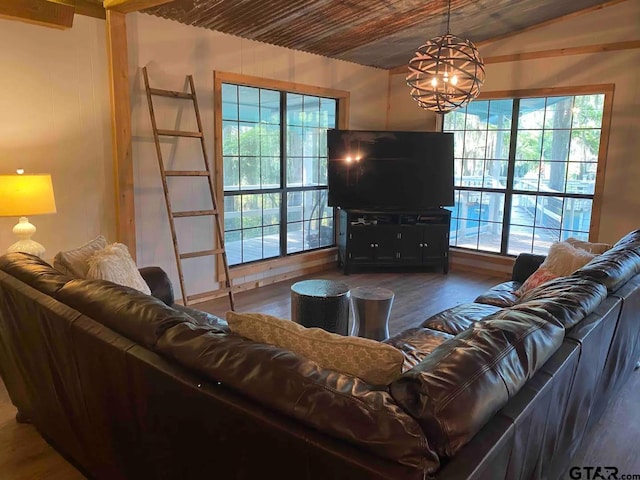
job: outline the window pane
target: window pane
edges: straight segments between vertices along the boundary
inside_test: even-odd
[[[561,128],[568,129],[571,125],[573,97],[569,96],[569,97],[564,96],[562,97],[550,97],[547,101],[544,127],[547,129],[556,129]]]
[[[261,162],[261,188],[265,189],[278,188],[280,187],[280,157],[262,157]]]
[[[572,128],[594,128],[599,129],[601,128],[604,105],[604,94],[596,94],[592,95],[575,96],[573,111],[573,119]]]
[[[260,182],[260,161],[259,157],[240,157],[240,183],[241,189],[254,189],[259,188]]]
[[[518,130],[517,136],[516,159],[529,160],[538,160],[541,158],[542,132],[541,130]]]
[[[239,151],[239,133],[238,124],[235,122],[223,122],[223,129],[222,133],[223,137],[223,155],[237,155]]]
[[[238,120],[238,99],[237,94],[238,88],[236,85],[222,84],[222,120]]]
[[[301,126],[304,124],[303,111],[303,96],[296,94],[287,94],[286,98],[287,106],[287,124],[290,126]]]
[[[280,93],[276,91],[266,90],[261,90],[260,101],[260,121],[264,123],[276,124],[280,125]]]
[[[520,100],[520,106],[518,122],[518,130],[537,129],[542,129],[544,124],[545,98],[529,98]]]
[[[336,113],[337,103],[335,99],[320,98],[320,127],[329,128],[334,128],[337,126],[336,119]]]
[[[234,190],[238,190],[240,182],[239,163],[239,158],[236,156],[223,156],[223,183],[225,191]]]
[[[506,188],[506,181],[508,164],[507,161],[497,160],[487,160],[485,163],[484,177],[482,186],[486,188]]]
[[[539,187],[540,161],[516,161],[515,164],[513,189],[518,190],[537,191]]]
[[[260,111],[259,104],[260,106],[259,94],[260,90],[257,88],[242,86],[238,86],[239,108],[239,115],[238,117],[240,121],[251,122],[256,123],[260,121]]]
[[[496,129],[509,130],[511,129],[513,105],[513,100],[509,99],[503,100],[491,100],[489,104],[489,129]]]
[[[260,154],[266,156],[280,156],[280,130],[278,125],[260,125]]]
[[[303,174],[303,161],[302,157],[293,157],[289,156],[287,159],[287,187],[298,187],[302,186]]]
[[[508,159],[509,153],[511,135],[509,130],[495,130],[487,132],[486,156],[491,158],[502,159]]]

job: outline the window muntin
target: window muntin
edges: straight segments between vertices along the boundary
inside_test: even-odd
[[[516,254],[522,252],[545,253],[552,242],[573,236],[582,239],[588,238],[596,182],[605,94],[591,94],[473,101],[461,110],[445,115],[444,130],[453,132],[455,137],[455,205],[452,210],[451,245],[502,254]]]
[[[338,127],[336,112],[338,101],[334,99],[262,88],[222,83],[222,137],[225,243],[229,265],[236,265],[334,245],[334,211],[327,206],[327,168],[326,129]]]

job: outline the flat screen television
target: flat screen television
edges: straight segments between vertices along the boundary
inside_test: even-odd
[[[453,150],[453,133],[397,131],[328,130],[327,135],[328,159],[328,205],[345,209],[380,211],[416,211],[454,205],[453,177],[454,173]]]

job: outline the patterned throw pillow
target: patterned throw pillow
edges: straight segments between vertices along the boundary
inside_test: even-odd
[[[522,285],[515,293],[517,296],[521,296],[527,292],[559,276],[550,270],[544,267],[540,266],[532,275],[530,275]]]
[[[530,290],[552,279],[562,276],[568,276],[586,264],[597,255],[581,248],[577,248],[569,242],[554,242],[550,248],[547,257],[537,270],[531,275],[515,293],[517,296],[521,296]]]
[[[62,273],[72,277],[85,279],[89,268],[87,261],[90,256],[94,254],[97,250],[101,250],[107,246],[107,242],[104,236],[100,235],[94,239],[75,249],[63,252],[62,250],[55,255],[53,266]]]
[[[360,378],[371,385],[388,385],[400,375],[404,358],[401,352],[393,346],[369,339],[351,336],[344,336],[328,332],[319,328],[306,328],[295,322],[260,313],[245,313],[227,312],[226,319],[232,332],[253,341],[277,346],[295,353],[315,362],[321,367],[349,374]]]
[[[89,266],[86,278],[107,280],[117,284],[133,288],[149,295],[151,292],[149,287],[142,277],[126,246],[120,243],[113,243],[100,250],[96,251],[88,259]]]

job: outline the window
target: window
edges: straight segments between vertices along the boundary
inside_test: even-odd
[[[521,98],[478,100],[472,102],[464,109],[446,114],[443,129],[455,134],[455,205],[452,211],[450,245],[478,250],[513,255],[523,252],[546,253],[552,242],[572,237],[587,240],[594,218],[594,202],[598,181],[599,164],[604,165],[601,140],[605,132],[603,122],[607,94],[603,91],[587,94],[548,96],[529,96]]]
[[[225,245],[229,265],[238,265],[334,245],[334,212],[327,204],[327,157],[326,130],[337,127],[338,99],[258,86],[221,82],[221,126]]]

